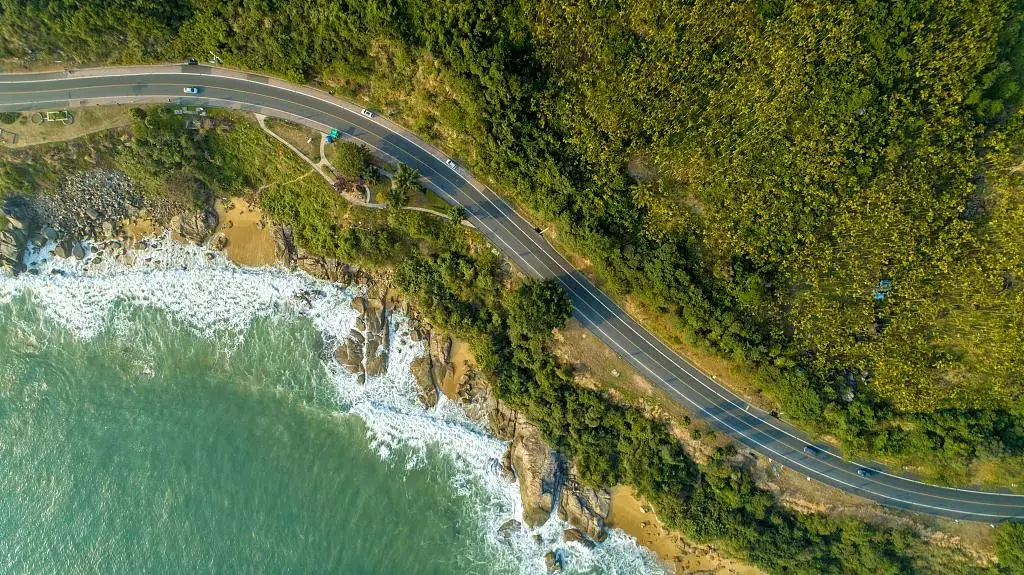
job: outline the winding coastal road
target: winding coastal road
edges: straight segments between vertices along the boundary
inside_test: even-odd
[[[958,519],[994,523],[1009,519],[1024,520],[1024,495],[939,487],[889,473],[871,465],[846,460],[824,445],[815,456],[803,451],[810,442],[803,432],[751,405],[688,362],[633,319],[570,264],[538,232],[506,202],[461,168],[448,168],[444,154],[386,118],[364,116],[358,106],[319,91],[265,76],[206,66],[168,65],[124,68],[99,68],[35,74],[0,74],[0,111],[56,110],[81,106],[159,102],[228,107],[291,120],[324,132],[337,127],[346,138],[361,142],[385,157],[417,169],[427,185],[449,202],[464,206],[470,222],[522,270],[533,277],[556,279],[573,299],[575,317],[634,368],[678,402],[744,446],[811,479],[875,501],[883,505]],[[186,85],[200,88],[197,96],[182,93]],[[866,478],[857,472],[864,467],[876,470]]]

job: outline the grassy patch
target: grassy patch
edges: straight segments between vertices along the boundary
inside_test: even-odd
[[[12,193],[30,196],[52,192],[62,178],[77,172],[94,168],[114,168],[117,149],[122,140],[129,137],[128,129],[121,128],[94,133],[68,141],[50,143],[20,148],[6,148],[0,145],[0,198]]]
[[[267,118],[265,123],[268,128],[301,151],[314,162],[320,162],[320,141],[323,137],[320,132],[288,121],[274,118]]]
[[[17,121],[12,124],[0,125],[3,130],[16,133],[17,138],[12,147],[26,147],[46,143],[70,140],[89,134],[130,125],[132,121],[129,111],[130,107],[122,105],[113,105],[71,109],[67,111],[73,116],[73,122],[67,125],[60,122],[42,122],[37,124],[32,121],[33,112],[21,113]],[[36,115],[36,121],[40,116]]]
[[[417,192],[410,193],[409,198],[409,206],[427,208],[443,212],[447,209],[448,205],[443,199],[434,192],[430,190],[425,190],[421,193]]]

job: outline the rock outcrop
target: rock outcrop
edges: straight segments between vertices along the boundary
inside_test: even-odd
[[[273,230],[273,235],[275,242],[276,256],[278,260],[285,262],[290,266],[294,266],[298,259],[298,253],[294,241],[292,229],[288,226],[284,225],[278,225]],[[333,277],[330,274],[325,274],[327,279],[334,281],[341,281],[343,278]],[[319,275],[314,271],[308,270],[305,270],[313,275]],[[323,260],[315,259],[318,262]]]
[[[363,363],[364,337],[362,332],[352,328],[346,338],[342,341],[337,350],[336,355],[337,361],[347,370],[353,373],[363,373]]]
[[[0,211],[0,270],[10,273],[19,273],[24,270],[23,258],[25,250],[29,243],[31,231],[35,221],[35,213],[27,199],[20,196],[11,196],[5,200]]]
[[[548,573],[552,573],[561,572],[563,568],[563,559],[560,552],[550,551],[545,554],[544,558],[546,567]]]
[[[524,508],[524,520],[529,527],[536,527],[544,523],[555,509],[565,474],[565,464],[561,456],[549,448],[542,438],[537,428],[521,420],[516,425],[517,432],[511,446],[511,462],[520,481],[520,487]]]
[[[498,531],[498,536],[502,541],[507,542],[517,533],[521,531],[523,527],[519,521],[515,519],[510,519],[502,524]]]
[[[218,215],[214,209],[209,208],[197,211],[181,214],[177,219],[177,223],[176,230],[182,238],[200,244],[204,243],[215,231],[218,225],[219,221]]]
[[[366,301],[362,319],[366,325],[365,336],[366,345],[364,355],[365,375],[370,376],[382,375],[387,371],[388,351],[390,340],[390,328],[388,319],[386,301],[382,300],[371,299]]]
[[[372,299],[368,300],[363,297],[357,297],[352,300],[352,306],[359,314],[354,326],[346,337],[340,342],[336,352],[336,359],[345,369],[360,376],[360,381],[365,381],[365,377],[381,375],[386,372],[388,363],[388,348],[390,341],[390,330],[386,306],[383,300]]]
[[[586,487],[579,482],[574,466],[569,466],[564,458],[547,446],[537,428],[517,416],[513,419],[502,407],[492,412],[490,422],[496,433],[511,431],[512,440],[507,457],[515,478],[519,480],[524,509],[524,520],[529,527],[536,527],[544,523],[553,511],[557,511],[559,517],[576,528],[579,537],[586,540],[585,545],[590,546],[605,541],[607,534],[605,522],[610,511],[611,499],[609,490]]]
[[[429,409],[434,407],[439,400],[439,391],[431,369],[431,358],[429,356],[420,357],[413,361],[411,365],[411,370],[419,388],[419,398],[422,404]]]
[[[607,536],[605,521],[610,511],[611,499],[610,491],[603,489],[597,489],[580,484],[574,470],[567,475],[560,494],[558,505],[558,514],[560,518],[576,527],[588,538],[596,542],[602,542]]]
[[[563,538],[566,543],[575,542],[589,549],[593,549],[596,545],[594,541],[583,533],[579,528],[571,528],[563,531]]]

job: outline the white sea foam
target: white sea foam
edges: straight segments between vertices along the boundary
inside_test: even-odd
[[[241,268],[217,253],[199,247],[173,242],[167,235],[152,239],[141,249],[126,251],[114,245],[87,246],[89,254],[82,260],[54,257],[52,245],[31,251],[25,260],[32,272],[13,277],[0,275],[0,304],[26,293],[54,320],[83,339],[95,336],[110,322],[122,321],[113,313],[119,304],[153,307],[169,313],[197,333],[229,344],[238,343],[255,320],[282,314],[307,317],[321,333],[331,359],[336,346],[354,325],[358,316],[350,302],[359,292],[313,278],[305,274],[279,268]],[[561,539],[567,524],[554,517],[534,531],[521,530],[508,541],[499,541],[498,528],[509,519],[523,520],[523,508],[518,486],[505,480],[495,469],[508,444],[491,436],[483,426],[467,417],[458,405],[442,397],[436,407],[426,411],[419,402],[409,364],[426,352],[422,343],[396,336],[391,339],[387,374],[360,383],[332,359],[324,360],[324,367],[335,384],[342,413],[361,417],[368,429],[370,441],[382,458],[395,458],[400,451],[407,467],[419,466],[435,451],[452,460],[453,492],[475,503],[481,529],[506,569],[526,573],[544,573],[543,553],[556,549],[564,559],[567,573],[661,573],[654,556],[624,533],[612,529],[607,540],[592,551]],[[406,331],[406,319],[396,312],[391,318],[393,334]]]

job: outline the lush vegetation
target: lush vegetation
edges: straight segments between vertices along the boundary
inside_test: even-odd
[[[875,527],[854,519],[796,513],[781,506],[770,493],[763,491],[736,465],[737,453],[732,447],[718,448],[708,465],[696,466],[663,421],[652,419],[641,409],[613,402],[605,393],[575,385],[572,370],[558,361],[548,349],[553,329],[561,326],[572,312],[571,302],[555,283],[510,279],[497,256],[482,239],[451,221],[421,213],[392,210],[376,217],[374,229],[388,231],[394,243],[378,255],[367,250],[355,255],[355,262],[393,267],[392,281],[436,323],[469,340],[498,397],[536,423],[550,443],[575,462],[585,482],[602,485],[629,483],[655,505],[662,519],[700,541],[715,542],[770,572],[820,574],[996,573],[953,553],[933,549],[910,530]],[[333,256],[338,252],[328,249],[320,255]]]
[[[334,143],[334,153],[331,159],[332,164],[342,176],[351,179],[375,180],[376,172],[371,162],[370,150],[364,145],[343,141]]]
[[[509,1],[289,0],[35,2],[0,0],[0,56],[119,61],[215,54],[228,63],[328,84],[405,116],[410,126],[464,154],[471,166],[560,228],[564,244],[588,257],[609,289],[645,304],[683,344],[704,347],[744,365],[783,410],[812,428],[832,433],[850,450],[926,463],[950,481],[963,480],[973,458],[1024,453],[1022,366],[1024,347],[1024,295],[1018,271],[1024,267],[1024,203],[1020,202],[1024,52],[1021,6],[1011,0],[965,3],[946,0],[762,2],[627,0],[601,4]],[[874,297],[883,279],[891,289]]]
[[[377,211],[347,206],[321,178],[309,178],[309,167],[249,122],[231,113],[218,113],[197,130],[186,129],[186,120],[165,108],[135,112],[134,137],[129,145],[108,149],[151,195],[174,194],[167,182],[190,182],[188,200],[254,191],[268,212],[293,227],[299,243],[314,254],[368,265],[393,267],[393,281],[436,323],[470,340],[477,358],[492,380],[494,394],[536,423],[550,442],[576,463],[584,481],[595,484],[629,483],[656,506],[663,520],[701,541],[712,541],[773,573],[997,573],[995,569],[978,568],[956,554],[931,548],[911,531],[872,526],[853,519],[796,513],[781,506],[770,493],[760,490],[736,464],[736,452],[728,447],[718,449],[707,465],[695,465],[664,422],[650,418],[642,409],[614,402],[604,393],[576,385],[571,370],[548,351],[552,332],[571,315],[571,303],[553,282],[520,281],[509,275],[499,258],[479,236],[457,224],[466,215],[454,207],[450,219],[400,210]],[[1021,526],[1000,526],[998,542],[1002,573],[1015,573],[1020,557]]]
[[[997,550],[1002,572],[1011,575],[1024,575],[1024,523],[1005,523],[999,526],[997,536]]]

